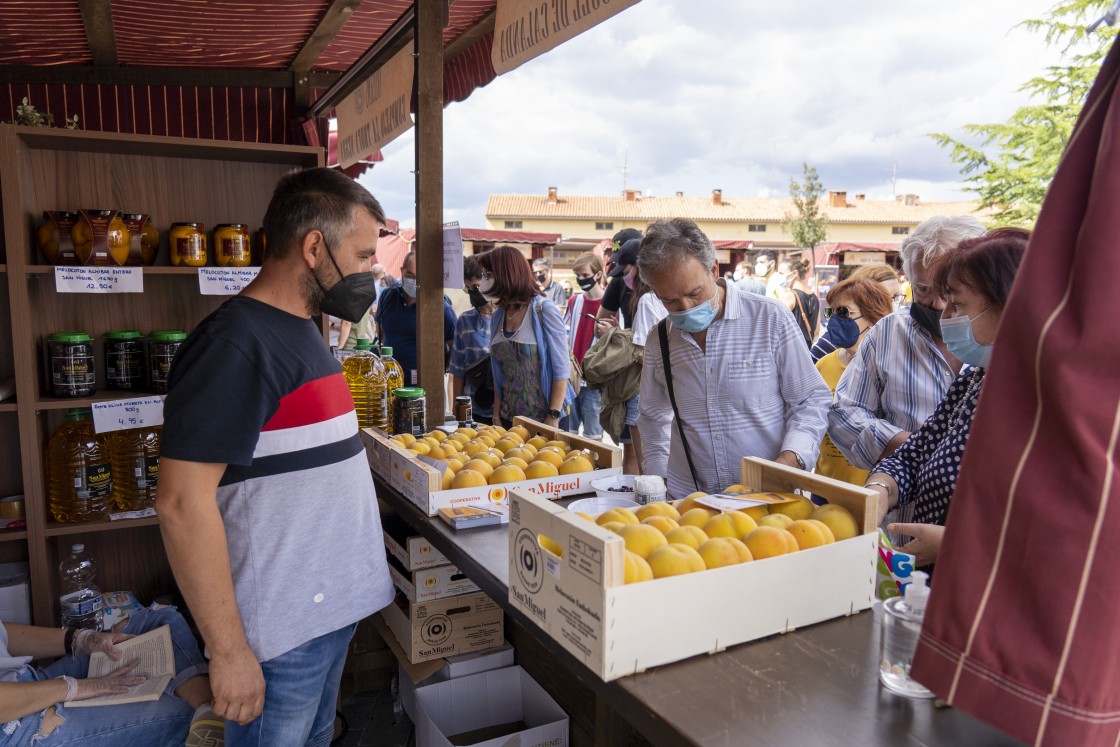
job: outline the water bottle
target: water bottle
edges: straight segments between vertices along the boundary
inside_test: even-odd
[[[96,570],[95,562],[91,554],[87,553],[83,544],[74,544],[70,555],[60,563],[61,588],[60,607],[63,628],[85,628],[102,631],[103,621],[102,596],[94,581]]]
[[[911,698],[932,698],[935,694],[911,678],[910,669],[918,640],[930,591],[927,584],[928,574],[920,571],[914,571],[901,597],[893,597],[884,603],[882,625],[880,679],[883,685],[892,692]]]

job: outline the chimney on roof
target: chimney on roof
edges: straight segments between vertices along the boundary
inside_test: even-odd
[[[722,197],[722,189],[712,189],[712,204],[718,206],[723,204]]]
[[[549,204],[556,204],[558,201],[558,191],[557,187],[548,187],[548,200]]]
[[[857,202],[861,202],[865,201],[866,197],[867,196],[863,193],[857,193],[855,196],[855,201]]]
[[[639,190],[627,189],[622,192],[626,201],[633,201],[637,200],[640,194]]]
[[[829,190],[828,194],[829,196],[829,206],[835,208],[843,208],[847,206],[847,202],[846,191],[837,191]]]
[[[677,191],[675,194],[675,196],[679,198],[683,198],[684,194],[684,192],[682,191]]]
[[[915,206],[919,204],[919,195],[915,194],[905,194],[904,197],[904,204],[907,206]]]

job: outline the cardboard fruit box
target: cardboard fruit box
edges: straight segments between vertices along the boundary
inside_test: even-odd
[[[867,609],[875,599],[877,544],[875,492],[760,459],[746,458],[742,464],[742,483],[757,490],[780,492],[805,489],[850,509],[864,533],[853,538],[776,557],[631,584],[624,584],[624,542],[619,536],[527,491],[514,489],[511,494],[509,548],[509,601],[606,682],[698,654],[719,652],[726,647]],[[562,549],[561,557],[542,547],[542,538],[550,539]]]
[[[401,593],[380,614],[410,662],[417,663],[459,654],[491,649],[502,645],[504,640],[504,611],[498,604],[482,591],[427,602],[409,603]]]
[[[441,508],[449,508],[471,504],[506,504],[510,489],[518,488],[546,498],[555,498],[593,493],[591,481],[621,474],[622,453],[620,448],[581,437],[520,416],[514,419],[514,424],[524,426],[532,436],[540,435],[550,440],[562,441],[574,449],[587,450],[595,466],[594,471],[547,478],[467,488],[442,490],[444,464],[401,447],[383,433],[367,428],[364,432],[371,468],[429,516],[435,516]]]

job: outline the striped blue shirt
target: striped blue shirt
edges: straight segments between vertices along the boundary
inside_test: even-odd
[[[863,469],[872,469],[891,439],[901,431],[916,432],[934,411],[957,374],[951,369],[930,335],[913,321],[907,310],[901,310],[880,320],[866,335],[855,357],[840,379],[829,415],[829,437],[852,464]]]
[[[694,338],[666,323],[675,396],[699,481],[695,488],[673,416],[665,380],[658,327],[653,326],[646,341],[640,392],[638,428],[642,438],[643,473],[666,476],[669,495],[680,499],[697,489],[715,493],[741,481],[741,458],[748,455],[774,460],[784,449],[796,452],[807,465],[815,464],[826,427],[830,391],[810,358],[804,339],[787,307],[776,300],[738,290],[720,281],[727,290],[724,314],[707,329],[706,350],[701,350]]]
[[[476,308],[471,308],[458,317],[455,325],[454,340],[449,362],[448,372],[453,376],[464,378],[465,372],[473,365],[487,356],[490,351],[490,327],[491,317],[483,316]],[[474,416],[476,420],[489,421],[492,417],[492,408],[482,408],[474,401],[475,387],[468,381],[464,381],[463,394],[472,398]]]

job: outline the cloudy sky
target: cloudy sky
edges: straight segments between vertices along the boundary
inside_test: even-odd
[[[664,196],[678,191],[702,196],[719,187],[727,197],[786,196],[790,176],[799,175],[803,160],[818,169],[826,188],[868,193],[869,198],[891,198],[892,167],[897,169],[896,193],[916,193],[929,200],[966,199],[956,167],[927,135],[932,132],[959,133],[964,123],[1001,121],[1027,100],[1018,87],[1058,57],[1039,36],[1014,26],[1021,20],[1043,16],[1054,0],[826,1],[814,0],[644,0],[583,35],[501,77],[445,111],[445,218],[469,227],[485,226],[485,204],[489,193],[543,194],[553,185],[563,194],[616,194],[625,186]],[[384,149],[385,160],[361,179],[404,226],[414,225],[412,130]]]

